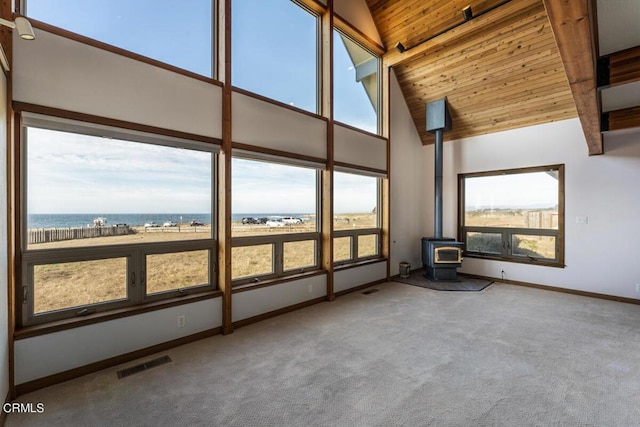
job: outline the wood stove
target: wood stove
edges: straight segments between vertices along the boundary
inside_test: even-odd
[[[433,281],[457,281],[457,268],[461,266],[464,244],[452,238],[447,238],[442,236],[443,162],[443,131],[451,129],[451,119],[447,104],[448,99],[444,98],[427,104],[427,121],[426,130],[433,133],[435,137],[435,169],[434,231],[435,237],[422,237],[422,260],[426,273],[426,277]]]

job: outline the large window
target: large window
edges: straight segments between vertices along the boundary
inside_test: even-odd
[[[318,210],[318,172],[316,168],[299,166],[244,158],[233,158],[232,170],[232,278],[235,284],[254,282],[303,272],[319,268],[319,237],[317,216]]]
[[[25,0],[23,13],[32,18],[105,43],[208,77],[213,77],[214,15],[212,0],[192,0],[185,2],[170,0],[138,0],[134,1],[112,0]]]
[[[470,256],[517,261],[535,264],[562,266],[564,261],[564,165],[549,166],[459,175],[460,197],[461,238],[465,243],[466,254]]]
[[[380,179],[375,177],[362,175],[356,173],[334,172],[334,249],[333,260],[335,264],[343,264],[352,263],[381,256],[381,235],[379,210],[380,204]]]
[[[173,297],[214,288],[215,234],[213,208],[214,148],[203,144],[85,124],[25,114],[23,118],[22,181],[24,223],[22,228],[23,264],[22,321],[24,325],[71,317]]]
[[[232,81],[235,86],[314,113],[318,111],[318,47],[319,17],[292,0],[232,0]]]
[[[333,74],[334,78],[333,87],[334,119],[345,124],[373,133],[378,133],[379,127],[379,58],[338,30],[334,30]]]

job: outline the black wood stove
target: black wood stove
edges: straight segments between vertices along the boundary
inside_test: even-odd
[[[426,273],[426,277],[433,281],[457,281],[457,268],[461,266],[464,244],[453,238],[442,237],[443,177],[443,131],[451,129],[451,119],[447,104],[448,99],[444,98],[427,104],[427,110],[426,130],[435,134],[435,196],[434,205],[435,209],[434,220],[434,237],[422,237],[422,260]]]

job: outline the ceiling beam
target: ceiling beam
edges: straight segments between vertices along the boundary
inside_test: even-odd
[[[608,112],[604,116],[608,121],[608,131],[616,131],[640,127],[640,106]]]
[[[636,46],[622,51],[613,53],[608,56],[609,68],[609,86],[615,86],[640,81],[640,46]]]
[[[596,74],[595,23],[594,14],[594,2],[587,0],[543,0],[573,96],[586,140],[590,155],[603,154],[603,139],[601,134],[599,96],[597,89]]]

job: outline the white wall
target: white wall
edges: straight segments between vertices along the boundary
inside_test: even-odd
[[[17,385],[68,370],[194,334],[221,326],[222,312],[221,298],[216,298],[128,317],[19,340],[15,344],[15,381]],[[178,329],[177,317],[184,314],[187,325]]]
[[[0,70],[0,118],[0,161],[0,402],[4,402],[6,396],[9,388],[9,373],[8,318],[8,273],[7,208],[7,129],[5,118],[7,114],[6,108],[7,86],[6,78],[3,72]]]
[[[340,292],[377,281],[386,278],[387,262],[380,262],[357,267],[338,270],[334,272],[334,292]]]
[[[375,24],[367,4],[365,0],[334,0],[334,11],[343,18],[379,44],[383,45]]]
[[[399,262],[409,262],[412,269],[421,268],[421,238],[427,236],[433,230],[432,199],[433,191],[428,199],[424,189],[433,187],[433,161],[427,162],[425,158],[425,149],[422,144],[394,73],[391,72],[390,143],[391,156],[390,177],[390,196],[391,210],[390,217],[391,275],[399,274]]]
[[[462,272],[499,278],[501,269],[505,270],[506,279],[637,299],[640,295],[635,290],[635,285],[640,283],[640,250],[637,243],[640,239],[640,192],[637,187],[640,180],[640,132],[606,136],[605,155],[588,157],[585,140],[578,118],[444,143],[444,234],[456,237],[457,205],[457,174],[493,170],[565,163],[565,196],[566,210],[565,269],[469,258],[463,261]],[[433,145],[424,148],[423,163],[429,166],[433,161]],[[434,195],[431,183],[423,189],[430,201]],[[576,224],[576,216],[588,216],[588,224]],[[395,216],[401,208],[394,204]]]

